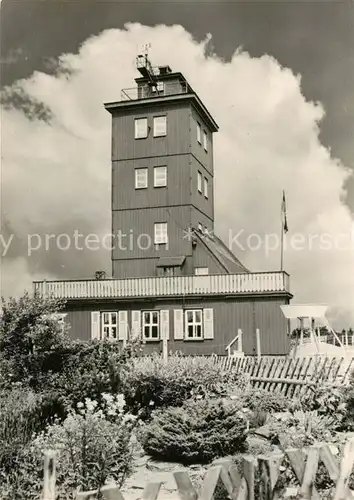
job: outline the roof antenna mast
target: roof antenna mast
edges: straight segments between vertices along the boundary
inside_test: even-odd
[[[138,55],[136,59],[136,66],[138,70],[142,76],[148,79],[148,84],[152,87],[157,88],[157,78],[149,58],[149,50],[151,47],[151,43],[147,43],[142,47],[143,53]]]

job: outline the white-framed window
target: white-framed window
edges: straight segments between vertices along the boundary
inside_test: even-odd
[[[199,170],[197,174],[198,176],[197,180],[198,192],[202,193],[202,175],[200,171]]]
[[[161,223],[155,223],[154,226],[154,244],[168,244],[168,240],[167,223],[165,222]]]
[[[166,136],[167,132],[167,117],[165,116],[158,116],[153,118],[153,133],[154,137],[157,137]]]
[[[160,340],[159,323],[159,311],[142,311],[142,328],[143,336],[144,340]]]
[[[204,194],[205,198],[208,198],[208,180],[205,176],[204,178]]]
[[[101,312],[101,339],[118,339],[118,316],[117,312]]]
[[[185,310],[185,340],[191,340],[196,339],[198,340],[203,339],[203,314],[201,309],[196,309],[192,310]]]
[[[201,143],[201,126],[199,122],[197,122],[197,140],[200,145]]]
[[[167,166],[156,166],[158,167],[154,167],[154,187],[163,187],[167,186]]]
[[[148,169],[146,168],[136,168],[135,171],[135,189],[143,189],[148,187]]]
[[[208,151],[208,138],[207,133],[204,129],[203,134],[203,142],[204,150],[207,151]]]
[[[148,122],[147,118],[137,118],[139,119],[135,119],[135,139],[137,139],[146,138],[148,134]]]
[[[209,274],[208,267],[196,267],[195,270],[195,275],[207,275]]]

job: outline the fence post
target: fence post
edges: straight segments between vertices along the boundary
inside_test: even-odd
[[[48,450],[44,452],[44,468],[43,491],[43,500],[56,500],[56,495],[55,491],[56,487],[56,452],[53,450]]]
[[[260,331],[257,327],[256,332],[256,344],[257,360],[260,361],[261,357],[261,352],[260,335]]]
[[[242,337],[243,333],[242,329],[238,329],[238,337],[239,335],[238,344],[238,350],[239,352],[243,352],[243,341]]]

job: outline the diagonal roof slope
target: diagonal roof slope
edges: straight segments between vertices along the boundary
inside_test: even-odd
[[[215,235],[215,233],[211,234],[207,233],[203,233],[196,229],[195,234],[198,239],[207,249],[219,263],[220,263],[227,273],[245,273],[250,272],[231,251],[220,238]]]

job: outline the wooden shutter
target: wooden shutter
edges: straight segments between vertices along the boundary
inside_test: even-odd
[[[183,340],[184,338],[183,323],[183,310],[181,309],[175,309],[174,312],[174,339],[177,340]]]
[[[118,339],[121,340],[126,341],[128,337],[128,312],[126,311],[119,311],[118,314]]]
[[[132,339],[141,338],[141,311],[139,310],[134,310],[136,311],[132,311],[131,336]]]
[[[169,340],[169,310],[161,310],[160,313],[160,325],[161,339],[165,339]]]
[[[100,325],[100,312],[94,311],[92,312],[91,313],[91,339],[94,340],[100,340],[101,338]]]
[[[204,339],[213,339],[214,337],[214,328],[213,313],[213,309],[204,309],[203,312],[204,332]]]

